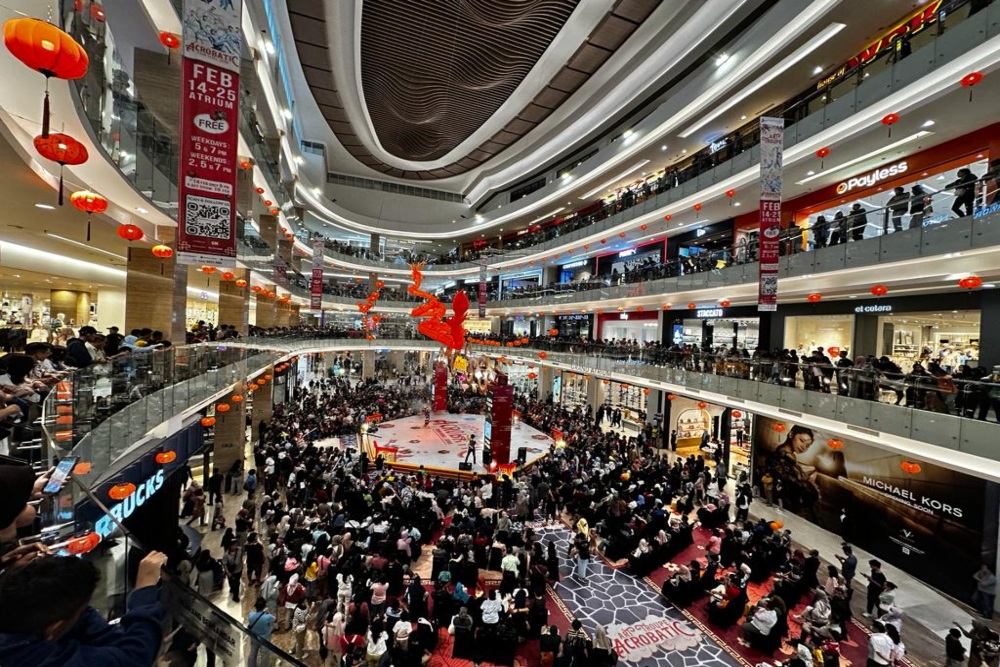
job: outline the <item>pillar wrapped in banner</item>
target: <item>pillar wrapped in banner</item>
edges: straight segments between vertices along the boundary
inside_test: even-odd
[[[486,414],[484,425],[484,446],[490,449],[493,461],[499,466],[510,464],[511,431],[513,408],[513,387],[509,385],[507,375],[498,372],[495,380],[491,385],[487,399]]]
[[[434,363],[434,402],[433,407],[434,411],[447,411],[447,398],[448,372],[447,365],[442,362],[438,361]]]

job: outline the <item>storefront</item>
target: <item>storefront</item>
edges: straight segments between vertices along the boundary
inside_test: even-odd
[[[686,345],[696,345],[700,348],[715,348],[723,346],[729,349],[745,350],[752,352],[758,347],[760,336],[760,319],[755,306],[733,307],[710,306],[669,315],[669,340],[662,341],[667,344]]]
[[[558,283],[575,283],[586,282],[594,278],[595,271],[596,259],[581,259],[560,266]]]
[[[613,413],[621,411],[621,426],[624,430],[636,433],[642,429],[647,417],[647,400],[650,390],[626,383],[615,382],[607,379],[601,381],[601,390],[605,410]],[[605,418],[610,420],[610,414]]]
[[[513,274],[501,275],[499,279],[499,289],[498,300],[513,299],[520,297],[518,293],[524,290],[533,290],[540,287],[542,275],[541,269],[522,272]]]
[[[831,233],[826,240],[828,244],[834,242],[837,213],[850,218],[849,227],[858,231],[859,236],[847,235],[852,238],[870,238],[898,228],[903,229],[940,223],[954,218],[955,192],[945,187],[957,179],[958,169],[968,169],[978,179],[987,172],[990,155],[988,149],[991,139],[1000,129],[1000,123],[912,155],[877,164],[873,159],[845,169],[827,168],[826,173],[837,176],[838,181],[807,195],[785,202],[782,213],[793,218],[794,224],[805,230],[813,229],[821,215],[827,222]],[[888,208],[890,200],[898,194],[905,196],[905,200],[895,200],[899,205],[895,214]],[[859,204],[865,216],[865,221],[851,215],[854,204]],[[809,176],[799,183],[805,184],[826,174],[822,172]],[[816,240],[806,233],[803,243],[815,245]],[[914,211],[912,203],[918,201],[923,205],[923,210]]]
[[[575,314],[571,315],[559,315],[555,316],[555,327],[558,331],[558,335],[563,337],[584,338],[589,338],[591,334],[591,316],[586,314]]]
[[[642,245],[623,249],[617,252],[601,255],[596,258],[597,274],[601,279],[615,281],[624,277],[626,273],[646,267],[660,264],[664,260],[665,242],[659,241]]]
[[[667,260],[689,260],[696,261],[700,258],[715,256],[720,258],[732,252],[734,241],[734,219],[729,219],[701,227],[692,231],[669,238],[666,249]]]
[[[596,338],[602,340],[623,340],[636,341],[639,345],[659,341],[659,330],[658,313],[654,311],[633,311],[629,312],[602,313],[598,315],[597,332]]]
[[[540,335],[541,329],[540,318],[534,316],[519,315],[508,317],[500,323],[500,332],[504,335],[518,337],[525,336],[532,337]]]
[[[854,338],[855,318],[853,314],[834,314],[823,316],[786,316],[784,322],[784,348],[797,351],[800,356],[820,347],[828,350],[833,348],[850,351],[854,349]]]

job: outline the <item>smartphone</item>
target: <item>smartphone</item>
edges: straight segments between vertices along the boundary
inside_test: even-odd
[[[52,495],[59,493],[62,489],[67,481],[73,469],[78,462],[80,457],[76,456],[69,456],[60,460],[47,483],[42,490],[43,494]]]

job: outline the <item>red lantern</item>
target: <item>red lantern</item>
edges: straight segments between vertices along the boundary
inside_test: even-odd
[[[256,285],[252,287],[252,291],[259,294],[263,292],[263,288],[260,286]]]
[[[817,158],[821,159],[821,168],[822,170],[824,165],[823,161],[830,153],[830,149],[827,147],[823,147],[818,149],[815,154]]]
[[[646,224],[641,224],[639,228],[640,228],[641,231],[645,231],[648,229],[648,225]],[[572,252],[572,248],[571,250],[568,252]]]
[[[80,211],[87,213],[87,232],[86,239],[90,242],[91,234],[91,218],[92,214],[100,214],[106,211],[108,207],[108,203],[107,199],[100,195],[89,191],[77,191],[70,195],[71,204]],[[61,201],[62,192],[60,188],[60,199]],[[58,136],[54,134],[49,137]]]
[[[273,203],[270,199],[265,199],[263,203],[265,207],[270,207],[274,204]],[[283,233],[287,233],[288,230],[284,228],[280,229]]]
[[[252,159],[245,157],[241,157],[238,162],[239,166],[242,170],[248,170],[252,169],[254,165]]]
[[[882,124],[890,128],[889,129],[888,136],[891,137],[891,126],[898,122],[900,118],[898,114],[894,113],[890,113],[885,116],[881,119]]]
[[[668,222],[672,220],[672,216],[671,214],[667,214],[663,216],[663,219]]]
[[[200,421],[201,426],[206,428],[214,426],[216,422],[216,418],[209,416],[204,416]]]
[[[235,274],[228,271],[226,271],[220,274],[220,280],[229,282],[235,278]]]
[[[263,378],[268,381],[272,379],[272,374],[268,373],[263,375]]]
[[[168,464],[176,460],[177,456],[176,451],[166,451],[158,453],[155,457],[156,463],[163,465]]]
[[[46,76],[41,138],[50,137],[50,123],[48,79],[52,77],[70,80],[82,78],[88,70],[89,58],[84,48],[68,34],[50,23],[34,18],[27,17],[8,20],[4,25],[4,42],[9,51],[19,60],[30,68]]]
[[[529,372],[527,375],[528,379],[530,380],[534,380],[537,378],[537,374],[533,372]]]
[[[165,259],[169,258],[173,256],[173,250],[168,246],[159,244],[152,247],[151,251],[154,256],[161,259]]]
[[[670,309],[670,304],[664,304],[661,309],[665,311]]]
[[[142,229],[135,225],[129,224],[123,224],[118,227],[116,231],[119,236],[123,239],[130,242],[140,240],[144,235]]]
[[[242,279],[238,279],[235,281],[235,285],[240,288],[245,288],[248,284],[246,280]]]
[[[922,469],[919,463],[912,461],[905,461],[905,460],[900,463],[900,467],[903,472],[910,474],[916,474],[920,473]]]
[[[830,448],[835,450],[839,450],[843,448],[843,443],[840,439],[830,438],[827,443]]]
[[[707,403],[703,401],[699,401],[696,406],[700,409],[704,409],[706,408],[708,404]]]
[[[693,208],[696,212],[700,212],[701,211],[703,207],[701,203],[698,203],[694,204]]]
[[[619,232],[619,237],[621,238],[625,238],[626,236],[625,232],[621,232],[620,234]]]
[[[958,281],[959,286],[965,289],[975,289],[983,285],[983,280],[978,276],[974,275],[970,275]]]
[[[731,302],[726,299],[724,299],[719,302],[720,307],[729,307]]]
[[[230,411],[231,407],[230,405],[225,403],[221,403],[216,405],[216,412],[223,413]]]
[[[827,352],[831,358],[839,357],[841,351],[839,347],[835,346],[831,346],[827,348]]]
[[[969,88],[969,95],[970,103],[972,100],[972,88],[983,80],[983,72],[975,71],[967,74],[961,79],[961,83],[962,87]]]
[[[690,302],[686,305],[689,310],[693,310],[697,308],[697,304],[694,302]]]
[[[644,310],[645,309],[641,306],[637,306],[636,308],[636,312],[643,312]]]
[[[606,244],[607,243],[607,239],[602,239],[604,238],[600,239],[600,243],[602,244]]]
[[[553,328],[548,331],[549,335],[552,336],[558,336],[559,332],[558,333],[558,329]]]
[[[200,271],[205,274],[208,275],[214,274],[217,270],[216,266],[207,265],[203,265],[200,267]]]
[[[84,145],[69,135],[58,133],[54,133],[47,135],[40,135],[34,138],[33,143],[38,153],[43,157],[60,165],[58,202],[60,206],[64,204],[63,193],[63,169],[65,165],[75,166],[85,163],[89,158],[88,151]]]
[[[884,296],[888,292],[888,288],[885,285],[880,284],[873,286],[870,290],[871,294],[878,297]]]
[[[259,389],[259,385],[256,383],[252,383],[248,385],[248,389],[251,391],[255,391]]]
[[[132,483],[120,483],[111,487],[108,491],[108,497],[114,500],[120,501],[132,495],[136,490],[136,485]]]
[[[677,397],[677,395],[670,393],[671,394],[667,394],[666,398],[671,401],[675,400]]]
[[[731,415],[732,418],[736,419],[740,419],[743,415],[741,411],[737,410],[732,410]]]
[[[772,428],[776,432],[784,432],[786,429],[786,425],[783,423],[778,422],[778,423],[773,424]]]
[[[642,391],[643,394],[648,396],[650,393],[650,389],[648,388],[643,388]]]
[[[259,186],[255,188],[255,192],[259,195],[260,195],[264,194],[265,190],[265,188]]]
[[[276,207],[273,207],[269,209],[269,211],[270,215],[274,216],[278,216],[280,212],[280,209]]]
[[[538,352],[538,358],[543,360],[547,358],[547,353],[544,351],[540,351],[542,352]]]
[[[821,301],[822,297],[820,293],[812,293],[806,296],[806,300],[811,303],[817,303]]]
[[[736,192],[734,189],[730,189],[725,192],[726,196],[731,199],[736,196]]]
[[[240,394],[236,394],[232,395],[230,400],[235,403],[239,403],[243,401],[244,397]]]
[[[170,50],[175,50],[179,48],[181,43],[180,37],[174,33],[165,31],[159,33],[159,42],[165,47]]]

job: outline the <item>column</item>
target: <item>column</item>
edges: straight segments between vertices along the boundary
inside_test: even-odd
[[[376,233],[372,233],[370,237],[370,251],[373,257],[380,256],[380,251],[381,239],[380,234]]]
[[[234,280],[228,281],[219,281],[218,323],[235,326],[240,335],[245,337],[248,333],[249,319],[249,287],[238,287],[235,281],[240,279],[249,280],[248,271],[244,269],[232,269],[235,276]]]
[[[261,293],[255,293],[256,307],[256,326],[264,328],[270,328],[276,326],[276,302],[274,298],[268,297]],[[264,285],[264,291],[273,291],[277,288],[273,285]]]
[[[245,454],[246,434],[246,397],[244,383],[237,383],[232,388],[232,393],[225,396],[219,400],[218,404],[224,403],[230,405],[230,410],[226,412],[215,411],[216,423],[214,429],[214,443],[213,466],[226,474],[234,462],[243,460]],[[231,398],[236,395],[243,397],[243,401],[235,401]]]
[[[181,345],[185,339],[188,274],[188,266],[177,263],[175,257],[160,259],[153,256],[148,248],[130,247],[128,251],[125,303],[125,319],[123,331],[145,328],[162,331],[167,339]],[[177,230],[171,227],[157,227],[156,239],[163,244],[173,244]]]
[[[300,312],[301,306],[300,304],[294,304],[294,303],[290,305],[290,326],[300,326],[302,323],[302,317]]]
[[[261,238],[272,248],[277,249],[278,237],[278,222],[277,217],[269,214],[261,214],[259,217],[259,225]]]
[[[250,414],[251,420],[251,441],[256,443],[259,438],[259,427],[261,422],[269,422],[271,418],[273,410],[273,404],[271,388],[271,383],[266,383],[253,392]],[[267,369],[265,373],[271,373],[273,378],[273,369]]]
[[[278,302],[275,305],[275,326],[282,327],[288,327],[290,324],[290,304],[286,303]]]
[[[96,326],[100,332],[106,331],[108,327],[113,326],[123,327],[125,319],[125,289],[102,287],[97,290],[97,322]]]
[[[992,372],[994,365],[1000,365],[1000,290],[981,290],[980,353],[981,357],[978,365]]]
[[[362,379],[372,379],[375,375],[375,362],[376,356],[374,350],[364,350],[362,353]]]
[[[879,333],[879,316],[870,314],[855,314],[854,349],[849,351],[851,357],[870,355],[881,356],[881,351],[877,349]],[[893,336],[890,331],[887,339],[891,341]]]
[[[552,395],[553,369],[547,366],[539,366],[537,383],[538,381],[538,396],[540,401],[544,402]]]
[[[75,329],[90,324],[90,296],[89,292],[70,290],[50,290],[50,312],[53,317],[59,317],[68,327],[72,320],[72,325]]]

